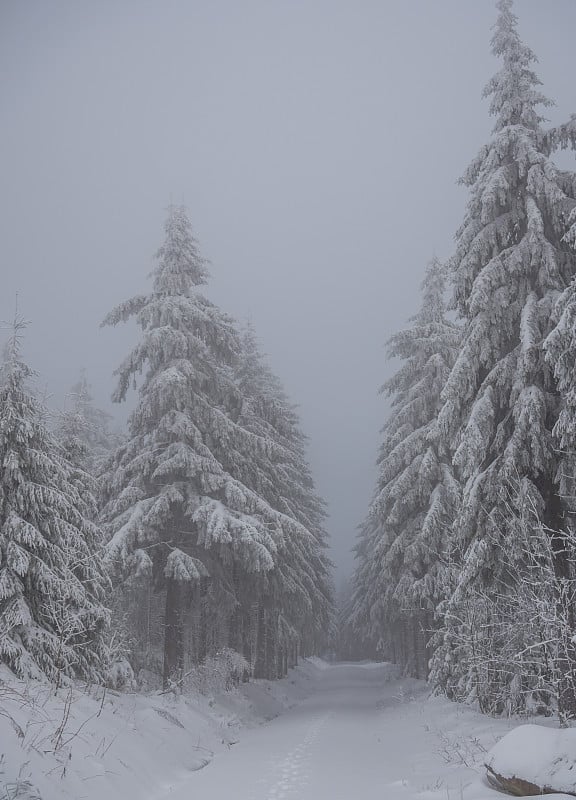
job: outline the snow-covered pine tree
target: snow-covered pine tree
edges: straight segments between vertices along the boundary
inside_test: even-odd
[[[356,543],[353,549],[355,560],[355,567],[352,578],[352,595],[348,604],[349,618],[347,625],[356,639],[366,642],[367,649],[379,653],[386,647],[385,657],[396,663],[396,656],[392,648],[392,641],[385,642],[381,621],[384,615],[382,594],[378,591],[380,576],[380,569],[374,558],[381,538],[381,532],[375,524],[369,524],[369,516],[358,526]]]
[[[237,379],[243,402],[238,422],[255,435],[273,444],[259,461],[251,460],[240,466],[238,477],[268,501],[272,507],[297,523],[284,537],[277,556],[275,569],[263,577],[260,588],[265,613],[259,619],[271,629],[270,634],[275,640],[275,659],[284,672],[288,663],[293,664],[298,646],[304,654],[316,653],[326,642],[332,623],[331,565],[326,555],[327,537],[324,527],[325,514],[324,505],[316,492],[306,456],[306,438],[302,433],[296,409],[289,400],[278,378],[274,375],[259,349],[255,333],[250,325],[244,331],[242,353],[237,372]]]
[[[484,90],[496,121],[490,142],[480,150],[461,181],[471,190],[464,221],[458,232],[454,262],[455,304],[464,324],[461,349],[446,386],[439,425],[457,447],[453,461],[464,488],[462,509],[454,528],[454,547],[462,562],[461,576],[446,608],[445,638],[435,657],[435,676],[454,697],[476,697],[484,708],[497,709],[508,682],[516,679],[511,670],[503,671],[498,687],[492,682],[482,697],[467,649],[466,638],[459,626],[469,610],[474,617],[474,626],[483,624],[471,595],[514,582],[514,577],[501,575],[495,541],[505,540],[512,550],[515,520],[502,526],[508,514],[521,514],[513,499],[515,492],[538,511],[546,528],[561,531],[565,521],[559,494],[558,461],[552,430],[558,415],[558,386],[544,358],[543,341],[549,332],[554,303],[576,272],[576,257],[563,237],[576,190],[573,176],[558,169],[550,158],[551,137],[547,135],[539,109],[551,104],[539,90],[540,82],[532,68],[535,56],[519,37],[511,0],[500,0],[491,49],[503,64]],[[564,570],[561,545],[558,549],[557,570]]]
[[[460,490],[451,470],[451,454],[436,424],[443,388],[454,362],[460,333],[456,325],[447,319],[445,311],[445,267],[436,258],[429,263],[422,286],[422,305],[410,327],[393,335],[388,343],[388,356],[402,359],[400,368],[381,390],[391,398],[391,414],[383,429],[384,438],[381,447],[376,491],[357,548],[358,562],[355,579],[353,618],[366,636],[381,643],[406,670],[423,677],[427,671],[426,643],[438,603],[445,597],[446,559],[448,533],[459,503]]]
[[[94,475],[99,474],[104,461],[119,442],[118,437],[110,433],[109,426],[112,419],[111,415],[95,407],[89,383],[83,370],[79,379],[72,387],[67,397],[67,406],[58,416],[54,432],[64,450],[69,461],[84,471]]]
[[[561,497],[573,499],[571,507],[576,500],[576,320],[576,276],[560,295],[555,305],[552,319],[555,324],[544,343],[545,357],[548,364],[553,369],[558,391],[561,397],[560,410],[553,432],[559,447],[559,455],[560,467],[558,471],[558,479]],[[576,208],[572,213],[570,219],[571,224],[564,239],[576,254]]]
[[[568,122],[562,124],[549,130],[547,136],[548,144],[551,149],[566,149],[570,147],[576,151],[576,114],[572,114]]]
[[[337,627],[331,648],[334,652],[337,660],[348,661],[378,660],[379,654],[371,641],[366,641],[362,632],[364,626],[356,626],[354,619],[354,584],[351,577],[342,584],[338,593],[337,602]]]
[[[238,423],[242,400],[235,374],[243,345],[235,323],[197,290],[208,278],[206,263],[201,257],[184,207],[169,208],[164,243],[158,252],[152,291],[125,302],[108,315],[103,324],[115,324],[133,317],[143,330],[141,341],[118,369],[119,382],[113,399],[122,402],[139,372],[146,371],[139,389],[139,403],[129,420],[129,440],[118,449],[116,467],[107,482],[110,500],[104,514],[110,528],[109,556],[124,573],[151,572],[166,595],[164,630],[164,678],[166,685],[182,673],[184,654],[184,604],[192,592],[203,609],[207,603],[206,592],[217,585],[221,599],[230,598],[233,570],[239,571],[247,582],[273,569],[280,542],[300,525],[286,515],[275,511],[263,497],[236,477],[244,464],[258,464],[274,444]],[[200,648],[205,651],[206,620],[200,620]]]
[[[44,425],[45,411],[26,385],[33,374],[22,360],[20,353],[20,339],[24,326],[22,320],[16,319],[6,349],[0,377],[0,659],[21,677],[38,677],[44,675],[59,683],[63,677],[78,677],[93,681],[99,681],[106,666],[104,636],[109,614],[103,604],[108,584],[102,569],[102,533],[88,518],[92,512],[85,494],[75,484],[75,470],[64,457],[61,449]]]

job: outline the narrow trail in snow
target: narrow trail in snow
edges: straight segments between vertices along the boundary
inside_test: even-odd
[[[405,776],[407,768],[406,751],[411,742],[397,736],[397,719],[400,711],[402,683],[393,679],[393,668],[384,664],[337,664],[326,668],[320,674],[309,697],[302,703],[261,727],[243,731],[240,742],[228,751],[217,755],[213,762],[169,795],[176,800],[302,800],[350,800],[380,798],[395,800],[408,798]]]
[[[280,776],[272,779],[272,783],[264,794],[271,800],[283,800],[288,797],[301,795],[308,780],[308,774],[307,769],[310,756],[310,748],[315,742],[331,714],[326,714],[313,721],[303,740],[276,765],[276,772]]]

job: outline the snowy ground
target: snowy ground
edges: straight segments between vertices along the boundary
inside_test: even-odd
[[[370,664],[360,665],[342,664],[328,667],[318,672],[313,693],[300,704],[266,725],[243,733],[238,744],[225,753],[218,754],[211,764],[169,795],[172,800],[187,800],[192,797],[245,800],[322,800],[436,798],[443,800],[502,798],[482,783],[480,766],[486,749],[511,727],[511,723],[484,719],[472,711],[436,699],[428,700],[426,686],[415,681],[396,680],[391,666]]]
[[[485,751],[520,721],[493,720],[439,698],[430,699],[423,683],[395,678],[394,668],[380,664],[327,664],[312,660],[293,672],[283,682],[257,682],[243,687],[241,693],[224,695],[211,700],[197,696],[186,699],[157,695],[110,695],[76,695],[70,706],[63,691],[56,697],[44,688],[26,689],[11,680],[0,686],[0,751],[5,754],[0,766],[0,799],[17,797],[68,798],[94,800],[188,800],[199,797],[208,800],[411,800],[499,800],[503,796],[487,787],[482,778]],[[26,780],[37,787],[39,794],[23,792]],[[22,794],[13,793],[19,779]]]
[[[158,693],[140,694],[121,693],[93,689],[89,692],[59,690],[40,684],[25,685],[0,666],[0,800],[40,797],[46,800],[157,800],[201,770],[219,752],[225,753],[237,740],[240,731],[264,723],[302,700],[312,689],[318,669],[313,663],[305,663],[284,680],[276,682],[259,681],[242,686],[240,691],[210,698],[197,694],[176,698]]]

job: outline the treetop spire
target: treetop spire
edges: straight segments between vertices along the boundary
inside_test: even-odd
[[[498,118],[494,128],[495,133],[510,125],[522,125],[536,130],[545,119],[535,111],[537,106],[550,107],[553,103],[535,87],[541,86],[541,81],[530,66],[538,60],[533,51],[522,41],[517,30],[518,20],[513,11],[513,0],[498,0],[497,7],[499,12],[491,42],[492,53],[503,61],[502,67],[484,88],[484,96],[491,97],[490,113]]]
[[[192,287],[206,284],[209,276],[207,268],[207,261],[200,255],[197,241],[193,234],[192,228],[185,206],[169,205],[168,214],[165,224],[165,241],[156,253],[159,264],[153,272],[154,280],[154,291],[159,294],[188,294]]]

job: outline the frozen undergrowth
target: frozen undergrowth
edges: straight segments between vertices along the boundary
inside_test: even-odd
[[[305,662],[285,679],[277,682],[260,681],[243,685],[236,691],[210,696],[191,691],[182,696],[158,693],[121,693],[94,687],[87,689],[61,689],[55,692],[53,687],[38,683],[26,684],[18,680],[6,668],[0,668],[0,800],[27,798],[90,800],[126,800],[127,796],[144,800],[161,797],[211,761],[215,752],[231,747],[236,741],[240,727],[255,725],[277,715],[306,695],[317,667]]]
[[[492,719],[470,708],[431,695],[425,683],[397,677],[397,669],[381,664],[329,664],[312,658],[278,682],[257,681],[241,685],[237,690],[206,696],[192,690],[181,697],[157,692],[123,694],[94,688],[88,691],[55,690],[39,684],[22,685],[6,670],[0,672],[0,800],[27,798],[46,800],[127,800],[187,800],[191,796],[227,800],[232,788],[236,800],[283,798],[294,800],[345,800],[355,796],[370,800],[497,800],[503,796],[486,784],[484,763],[495,744],[525,719]],[[555,726],[553,720],[542,720],[538,728]]]

